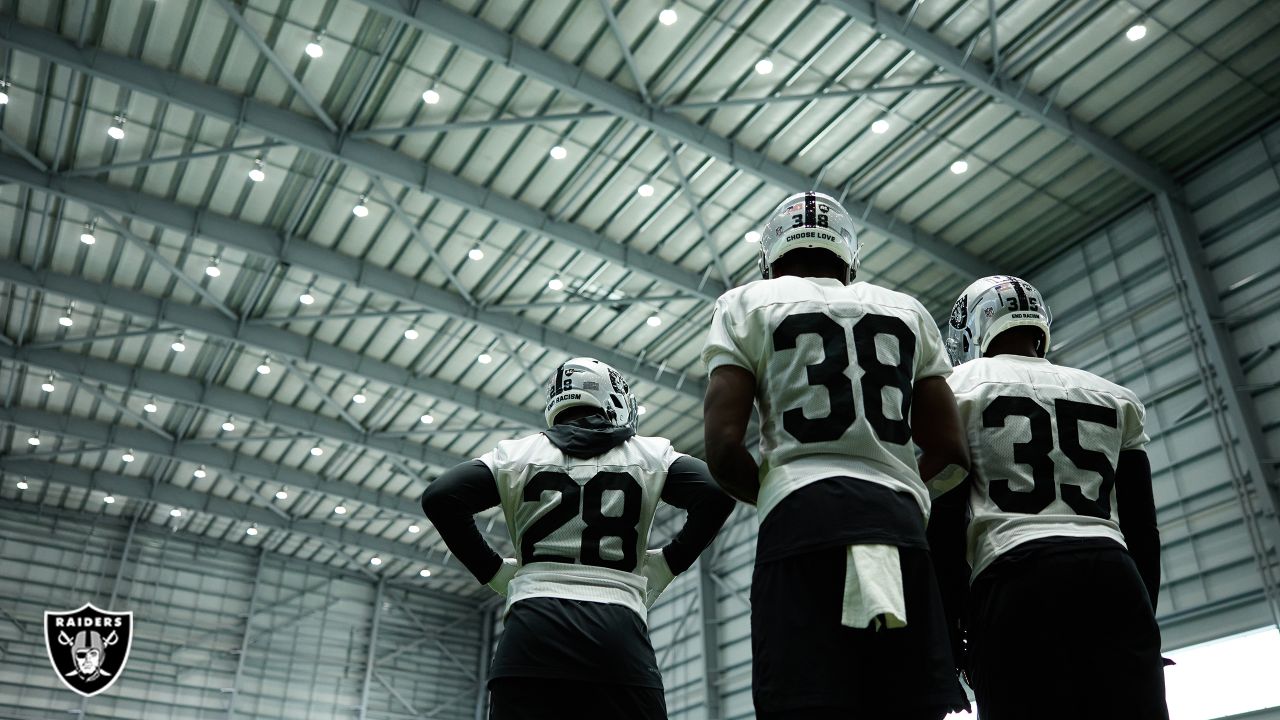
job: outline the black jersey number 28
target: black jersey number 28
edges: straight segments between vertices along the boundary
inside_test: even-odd
[[[526,564],[537,561],[585,564],[629,571],[637,566],[638,527],[643,499],[642,488],[632,475],[621,472],[600,472],[581,486],[566,473],[558,471],[543,471],[534,475],[525,486],[522,497],[525,502],[540,502],[544,492],[559,492],[560,502],[529,527],[521,539],[522,562]],[[582,534],[579,558],[537,551],[536,544],[580,514],[586,526]],[[622,506],[620,515],[604,515],[604,494],[608,489],[622,492]],[[601,552],[601,541],[607,537],[617,537],[621,543],[622,558],[606,559]]]
[[[882,442],[906,445],[911,435],[909,419],[916,339],[909,327],[898,317],[875,314],[865,315],[852,327],[856,358],[850,358],[845,327],[820,311],[790,315],[781,322],[773,333],[774,351],[796,349],[798,336],[809,334],[817,335],[823,342],[823,360],[805,368],[809,385],[825,388],[829,396],[830,412],[826,417],[808,418],[799,406],[783,412],[783,428],[801,443],[832,441],[841,437],[857,419],[852,383],[846,372],[854,361],[864,370],[860,382],[866,419]],[[876,338],[882,334],[897,338],[898,362],[893,364],[882,362],[876,354]],[[899,419],[890,419],[884,412],[882,390],[888,386],[900,390]]]

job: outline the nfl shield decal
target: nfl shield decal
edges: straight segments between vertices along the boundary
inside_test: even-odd
[[[46,648],[55,673],[68,688],[85,697],[91,697],[106,690],[117,680],[124,669],[131,647],[133,631],[133,612],[106,612],[88,603],[77,609],[63,612],[44,611],[44,625]]]

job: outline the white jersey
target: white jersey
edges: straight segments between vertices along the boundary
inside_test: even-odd
[[[728,364],[751,370],[757,381],[756,401],[761,423],[761,473],[758,509],[761,520],[789,494],[815,481],[847,475],[914,495],[925,518],[929,511],[929,494],[919,476],[909,420],[913,383],[929,376],[948,376],[950,368],[936,324],[921,304],[910,296],[863,282],[846,286],[835,279],[788,277],[756,281],[727,292],[718,300],[703,357],[709,372]]]
[[[957,399],[971,449],[974,484],[970,494],[971,521],[966,549],[974,578],[1003,553],[1024,542],[1058,536],[1110,538],[1124,545],[1115,498],[1115,470],[1121,450],[1142,450],[1148,440],[1143,428],[1145,409],[1133,392],[1086,371],[1055,365],[1042,358],[1004,355],[972,360],[957,367],[949,382]]]
[[[644,561],[651,523],[671,465],[680,456],[664,438],[637,436],[594,458],[579,458],[567,455],[541,433],[499,443],[495,449],[479,458],[493,473],[501,499],[501,506],[516,547],[520,567],[508,588],[505,606],[530,597],[551,597],[626,605],[646,619],[646,579],[639,574]]]

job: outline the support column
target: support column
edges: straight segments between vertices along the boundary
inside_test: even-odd
[[[245,619],[245,624],[238,653],[237,664],[229,699],[227,711],[227,720],[233,720],[240,681],[241,681],[251,634],[251,626],[255,614],[262,572],[264,566],[266,553],[265,549],[259,548],[258,556],[248,610]]]
[[[380,577],[377,583],[376,588],[365,672],[358,715],[359,720],[366,720],[368,704],[376,653],[377,640],[384,594],[385,578]]]
[[[477,673],[477,695],[475,705],[475,720],[485,720],[488,716],[488,701],[487,684],[491,652],[493,643],[494,627],[497,620],[497,613],[488,609],[481,616],[481,635],[479,657]]]
[[[699,595],[702,646],[701,648],[704,665],[702,683],[705,697],[704,702],[707,720],[721,720],[723,716],[720,692],[720,648],[717,592],[708,552],[704,552],[703,557],[698,561]]]

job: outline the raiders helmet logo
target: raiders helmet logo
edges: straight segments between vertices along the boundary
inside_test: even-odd
[[[967,323],[967,317],[968,313],[967,304],[967,295],[961,295],[954,304],[950,314],[950,325],[955,329],[960,330],[964,329]]]
[[[115,613],[98,609],[89,602],[75,610],[62,612],[44,611],[44,626],[46,649],[53,668],[60,680],[71,690],[85,697],[91,697],[105,691],[115,683],[124,669],[130,652],[133,632],[133,612]]]

